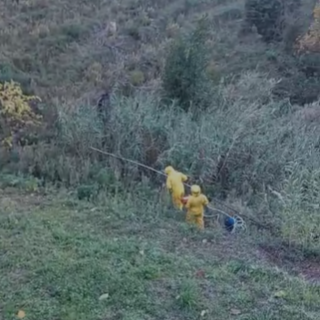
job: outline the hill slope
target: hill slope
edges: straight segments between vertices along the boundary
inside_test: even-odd
[[[291,61],[290,55],[283,55],[282,45],[266,45],[254,32],[245,37],[239,35],[244,19],[244,1],[229,0],[225,1],[216,0],[212,1],[205,0],[197,1],[187,0],[163,1],[128,0],[112,1],[96,0],[92,1],[60,0],[54,2],[46,0],[28,0],[17,3],[13,1],[3,1],[0,5],[1,12],[0,25],[3,31],[0,35],[0,42],[7,44],[0,49],[0,80],[13,78],[48,102],[74,103],[82,99],[96,97],[100,93],[111,88],[116,84],[127,94],[138,88],[145,90],[158,88],[160,78],[169,44],[181,31],[185,32],[194,26],[196,18],[204,13],[208,14],[211,27],[211,35],[208,42],[212,49],[212,67],[217,74],[223,76],[236,75],[246,70],[265,70],[275,77],[284,77],[285,71],[279,74],[279,70],[294,68],[287,60]],[[301,6],[299,17],[308,28],[310,17],[314,4],[314,0],[305,0]],[[298,24],[294,20],[288,22],[289,26]]]
[[[15,190],[6,192],[2,190],[0,211],[1,275],[0,285],[1,313],[3,319],[13,319],[18,310],[26,311],[26,319],[87,319],[163,319],[208,319],[285,320],[318,319],[320,311],[319,303],[320,295],[319,288],[266,262],[257,252],[257,245],[250,242],[246,234],[224,235],[219,228],[209,229],[201,234],[187,227],[176,214],[156,203],[148,203],[141,199],[129,197],[111,197],[102,205],[96,206],[83,202],[76,202],[69,196],[55,195],[44,197],[22,194]]]
[[[295,78],[301,84],[300,71],[292,54],[285,51],[286,43],[264,43],[256,33],[241,34],[244,18],[244,1],[198,0],[109,0],[56,0],[21,0],[0,2],[0,82],[12,79],[21,83],[26,91],[34,92],[42,98],[49,138],[41,136],[37,145],[18,146],[14,152],[0,147],[1,170],[34,175],[41,189],[53,183],[73,189],[82,188],[93,193],[96,186],[101,200],[97,205],[75,201],[72,193],[67,195],[35,196],[16,190],[0,190],[0,273],[0,319],[14,319],[19,309],[26,311],[26,319],[92,320],[101,319],[177,319],[306,320],[319,319],[320,289],[311,280],[319,280],[319,261],[308,260],[299,252],[291,252],[271,243],[276,239],[252,229],[237,235],[227,235],[217,226],[200,233],[186,227],[181,216],[157,200],[146,200],[144,191],[156,193],[150,183],[142,191],[137,183],[144,179],[137,170],[89,152],[89,146],[106,146],[131,158],[161,168],[168,161],[197,178],[206,178],[213,187],[224,189],[223,181],[229,179],[227,189],[249,205],[262,222],[285,225],[278,237],[304,245],[305,252],[312,242],[319,247],[318,199],[317,187],[320,181],[317,103],[298,112],[287,100],[278,102],[274,97],[273,90],[280,78]],[[204,12],[209,14],[210,36],[206,43],[211,51],[209,68],[213,78],[233,78],[218,86],[212,98],[212,110],[201,115],[198,122],[176,108],[168,111],[158,107],[161,75],[170,43],[181,32],[194,28],[196,18]],[[122,89],[111,104],[107,138],[95,111],[97,97],[115,87]],[[297,14],[304,29],[309,26],[314,0],[306,0]],[[286,196],[284,207],[267,198],[270,184]],[[298,97],[302,94],[294,81],[293,90]],[[150,97],[135,94],[137,89],[143,93],[151,91]],[[318,98],[318,81],[313,87]],[[128,187],[118,187],[128,179]],[[289,27],[299,26],[294,19]],[[58,128],[52,128],[58,118]],[[220,173],[220,162],[225,170]]]

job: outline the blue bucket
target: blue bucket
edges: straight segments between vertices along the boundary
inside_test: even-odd
[[[225,221],[224,222],[225,227],[227,231],[232,232],[235,226],[236,221],[235,220],[234,218],[230,217],[226,217]]]

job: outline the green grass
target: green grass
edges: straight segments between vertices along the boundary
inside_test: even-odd
[[[95,319],[202,319],[283,320],[318,319],[320,310],[319,302],[320,292],[319,288],[256,259],[253,253],[255,249],[246,235],[226,236],[216,228],[200,233],[189,227],[173,212],[162,208],[160,204],[149,202],[136,198],[109,197],[98,205],[73,200],[72,196],[53,195],[45,197],[26,195],[15,191],[8,193],[1,191],[0,208],[0,237],[1,251],[0,270],[1,274],[0,287],[1,314],[3,319],[14,319],[18,310],[25,310],[27,320],[38,319],[86,320]],[[276,299],[275,294],[283,289],[285,296]],[[99,300],[102,294],[109,294],[105,299]]]

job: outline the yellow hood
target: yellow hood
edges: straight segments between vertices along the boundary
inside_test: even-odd
[[[201,188],[197,185],[192,185],[191,188],[191,193],[193,196],[197,196],[200,195],[201,191]]]
[[[171,166],[167,166],[164,171],[166,171],[164,172],[168,175],[171,174],[174,170],[175,169]]]

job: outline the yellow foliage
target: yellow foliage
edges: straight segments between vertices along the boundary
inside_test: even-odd
[[[30,106],[30,101],[34,101],[36,100],[41,101],[39,97],[35,96],[29,96],[24,94],[19,84],[13,81],[9,81],[11,82],[0,83],[0,131],[1,129],[0,138],[0,142],[4,145],[8,146],[12,146],[13,137],[14,133],[21,129],[31,125],[40,125],[41,116],[34,113]]]
[[[313,22],[310,27],[307,33],[303,36],[302,37],[298,37],[297,42],[297,50],[299,53],[302,52],[320,52],[320,0],[319,2],[315,7],[313,11]]]

